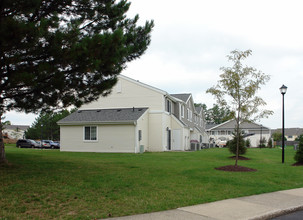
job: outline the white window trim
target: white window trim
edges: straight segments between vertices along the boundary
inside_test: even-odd
[[[189,111],[190,111],[188,107],[187,109],[187,120],[190,120]]]
[[[181,105],[181,117],[184,118],[184,112],[185,110],[184,105]]]
[[[168,99],[166,99],[165,106],[165,111],[169,113],[172,113],[172,102]]]
[[[90,142],[90,143],[94,142],[98,142],[98,126],[96,125],[86,125],[84,126],[83,127],[83,142]],[[86,140],[85,137],[85,127],[96,127],[96,140]]]

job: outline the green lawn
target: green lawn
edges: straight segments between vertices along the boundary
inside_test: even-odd
[[[252,160],[246,161],[240,161],[239,165],[257,169],[257,172],[236,173],[214,170],[215,167],[234,164],[233,160],[229,159],[230,154],[227,149],[209,149],[196,152],[177,152],[130,154],[73,153],[62,152],[56,150],[21,149],[11,146],[6,148],[7,157],[12,166],[0,168],[0,219],[49,219],[53,218],[74,219],[83,219],[104,218],[108,216],[120,216],[164,210],[230,198],[294,188],[303,187],[303,167],[292,167],[294,152],[290,147],[286,149],[285,165],[281,163],[281,149],[248,149],[246,156]]]

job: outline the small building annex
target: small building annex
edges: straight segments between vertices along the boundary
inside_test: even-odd
[[[111,94],[105,97],[100,97],[97,101],[84,105],[76,112],[58,122],[60,126],[60,131],[61,151],[104,152],[122,152],[139,153],[142,148],[146,151],[181,151],[190,150],[193,142],[199,149],[201,145],[208,142],[208,138],[205,129],[204,115],[202,109],[195,108],[193,99],[191,94],[170,94],[162,90],[140,82],[125,76],[119,74],[117,83],[112,89]]]
[[[140,149],[140,144],[145,145],[147,144],[147,135],[141,133],[146,131],[148,121],[146,116],[147,108],[126,108],[120,109],[107,109],[85,110],[80,110],[75,112],[63,119],[59,121],[60,128],[63,135],[61,137],[61,148],[65,151],[90,152],[128,152],[137,153]]]

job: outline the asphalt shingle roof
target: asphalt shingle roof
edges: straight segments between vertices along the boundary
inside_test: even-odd
[[[187,101],[191,94],[172,94],[170,95],[176,98],[180,99],[185,102],[187,102]]]
[[[285,128],[285,135],[290,136],[290,135],[294,136],[294,135],[298,136],[302,134],[303,134],[303,128]],[[272,132],[273,133],[277,132],[282,133],[282,129],[281,128],[279,129],[273,129]]]
[[[69,123],[90,122],[126,122],[135,121],[139,119],[144,113],[147,109],[148,108],[118,108],[116,109],[106,109],[84,110],[79,110],[64,118],[57,123],[60,124]]]

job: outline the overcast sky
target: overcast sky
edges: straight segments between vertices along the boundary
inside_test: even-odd
[[[171,93],[192,93],[195,103],[205,103],[210,109],[215,102],[211,94],[206,94],[206,90],[216,84],[221,73],[220,68],[233,65],[225,57],[233,50],[252,50],[252,54],[245,63],[271,76],[270,80],[258,93],[268,104],[266,108],[274,111],[274,115],[260,121],[265,126],[272,128],[281,128],[281,108],[282,96],[278,90],[284,83],[288,88],[285,98],[285,127],[303,127],[303,90],[300,86],[303,82],[303,30],[302,26],[303,16],[302,10],[303,6],[303,0],[206,0],[131,0],[132,4],[129,13],[130,18],[139,13],[141,25],[147,20],[153,19],[155,23],[150,46],[144,55],[139,59],[128,64],[128,68],[122,72],[122,74]],[[10,120],[14,124],[32,124],[36,115],[11,112],[6,114],[6,120]]]

